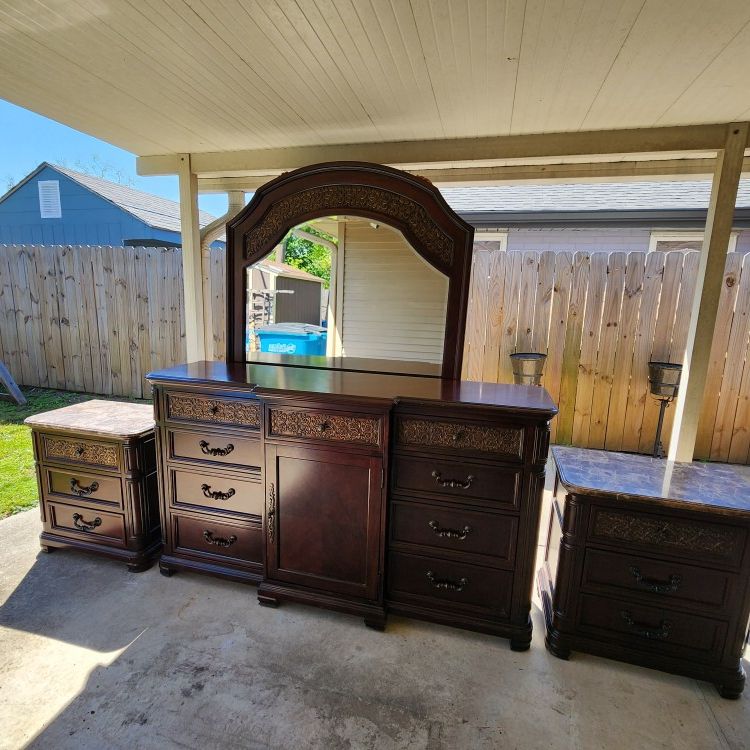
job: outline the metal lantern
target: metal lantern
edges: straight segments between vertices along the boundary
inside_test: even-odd
[[[541,379],[544,366],[547,355],[542,353],[528,352],[519,352],[510,355],[512,366],[514,381],[515,384],[537,385],[541,385]]]
[[[665,410],[678,394],[682,368],[682,364],[654,361],[650,361],[648,365],[649,369],[649,385],[651,395],[660,401],[660,409],[653,451],[653,457],[660,457],[664,455],[661,439]]]

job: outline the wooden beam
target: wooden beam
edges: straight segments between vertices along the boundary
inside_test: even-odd
[[[714,172],[712,189],[691,314],[680,389],[677,401],[669,449],[669,459],[675,461],[692,461],[694,452],[708,369],[728,245],[730,238],[744,151],[748,142],[748,123],[728,125],[724,148],[718,153]]]
[[[435,184],[443,187],[479,185],[497,185],[543,183],[634,181],[661,180],[667,178],[673,180],[709,178],[714,174],[715,158],[699,159],[681,159],[598,162],[591,162],[568,164],[473,166],[417,169],[406,169],[411,173],[428,179]],[[227,177],[198,177],[199,193],[222,193],[233,190],[254,191],[281,173],[277,171],[269,174]],[[743,163],[742,172],[750,172],[750,158],[746,157]]]
[[[305,165],[328,161],[351,160],[397,165],[423,165],[452,162],[607,154],[715,150],[723,147],[726,126],[722,124],[673,127],[498,136],[489,137],[311,146],[218,152],[192,153],[191,160],[194,173],[205,176],[215,176],[294,169]],[[173,154],[137,157],[137,170],[140,175],[173,174],[178,166]]]
[[[198,205],[198,190],[197,177],[192,168],[190,154],[180,154],[178,167],[182,247],[182,259],[185,317],[186,345],[187,362],[192,362],[206,359],[206,351],[204,334],[205,324],[200,235]]]

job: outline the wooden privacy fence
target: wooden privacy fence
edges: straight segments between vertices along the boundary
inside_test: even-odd
[[[647,364],[650,359],[682,363],[684,357],[689,319],[699,260],[699,252],[507,252],[476,249],[474,259],[466,335],[464,378],[510,382],[512,377],[509,355],[515,351],[548,352],[543,382],[561,409],[553,424],[553,440],[585,447],[651,452],[658,418],[658,402],[648,395]],[[731,252],[727,258],[696,454],[697,458],[747,463],[750,450],[750,365],[746,366],[750,329],[750,257]],[[674,407],[667,409],[663,438],[667,446]]]
[[[658,403],[648,395],[647,362],[652,359],[682,362],[698,263],[698,252],[519,252],[475,249],[466,334],[464,378],[512,382],[509,354],[515,351],[547,351],[544,383],[561,408],[553,424],[553,438],[558,442],[606,449],[650,452],[656,427]],[[185,329],[180,249],[70,246],[0,246],[0,356],[20,384],[133,397],[149,396],[146,372],[185,361]],[[698,458],[747,463],[750,452],[750,365],[746,366],[750,336],[750,257],[731,252],[727,259],[697,447]],[[205,288],[210,301],[215,359],[223,358],[225,342],[224,250],[212,250]],[[668,408],[663,438],[668,442],[673,410]]]

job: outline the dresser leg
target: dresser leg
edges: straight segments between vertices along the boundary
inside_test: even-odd
[[[524,636],[511,637],[510,642],[510,647],[512,651],[521,652],[529,650],[531,644],[531,640],[530,636],[522,635]]]
[[[380,632],[384,632],[386,625],[386,615],[370,615],[365,617],[364,618],[364,622],[367,627]]]
[[[278,599],[272,596],[265,594],[258,593],[258,602],[260,606],[272,608],[278,608],[280,603]]]
[[[567,646],[562,644],[556,631],[550,628],[548,628],[545,640],[545,645],[548,651],[555,656],[563,660],[569,660],[571,653],[571,649]]]
[[[45,553],[49,554],[55,551],[56,548],[51,546],[42,544],[40,547],[41,551]]]
[[[135,573],[143,572],[149,569],[152,565],[152,561],[148,560],[141,560],[143,561],[132,562],[127,564],[128,571]]]
[[[166,577],[171,577],[175,572],[174,570],[168,567],[162,563],[159,563],[159,570],[161,574]]]

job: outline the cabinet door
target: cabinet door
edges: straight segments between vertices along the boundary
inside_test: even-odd
[[[383,478],[383,459],[366,455],[266,444],[267,491],[266,510],[267,578],[330,592],[375,600],[379,598],[379,571],[382,542]]]

